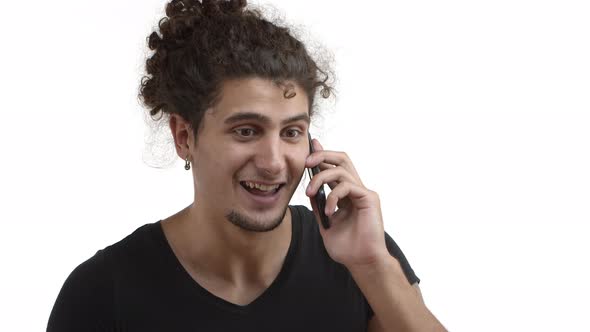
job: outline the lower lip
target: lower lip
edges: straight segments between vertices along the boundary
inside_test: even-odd
[[[278,201],[284,185],[281,185],[281,186],[277,192],[271,195],[267,196],[261,196],[253,194],[248,191],[241,185],[239,185],[243,192],[253,201],[260,205],[272,205],[276,203]]]

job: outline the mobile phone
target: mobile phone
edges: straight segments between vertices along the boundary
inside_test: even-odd
[[[314,197],[314,200],[319,211],[318,211],[321,221],[322,226],[326,229],[330,228],[330,222],[327,216],[325,215],[326,199],[324,188],[324,185],[322,184]],[[314,175],[318,174],[320,171],[319,165],[315,166],[315,167],[307,169],[310,177],[310,182]],[[312,137],[308,131],[309,146],[310,154],[314,152],[312,141]]]

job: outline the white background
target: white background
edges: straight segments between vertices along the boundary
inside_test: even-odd
[[[304,26],[310,37],[334,52],[338,94],[311,131],[327,149],[345,151],[350,155],[366,186],[380,194],[386,229],[401,247],[419,277],[427,306],[451,331],[589,331],[590,281],[588,230],[590,215],[590,10],[586,1],[356,1],[277,1],[272,2],[292,24]],[[105,1],[14,1],[2,3],[0,52],[1,136],[0,209],[2,225],[0,245],[0,331],[43,331],[56,297],[69,272],[99,249],[116,242],[140,226],[167,217],[189,204],[192,199],[192,177],[179,158],[169,169],[150,168],[143,160],[145,125],[136,94],[147,50],[145,40],[163,13],[164,0]],[[291,203],[307,205],[302,187]]]

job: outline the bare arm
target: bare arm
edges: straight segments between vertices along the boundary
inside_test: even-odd
[[[369,332],[401,331],[410,332],[420,332],[424,331],[433,332],[447,332],[444,327],[428,309],[425,305],[417,283],[412,286],[408,283],[398,262],[394,257],[374,266],[366,266],[361,268],[351,269],[352,275],[371,306],[375,314],[369,322],[368,327]]]

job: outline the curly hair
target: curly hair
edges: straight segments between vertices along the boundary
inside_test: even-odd
[[[246,0],[232,0],[228,1],[210,0],[173,0],[165,6],[166,16],[159,21],[158,28],[147,37],[148,47],[155,52],[146,60],[145,67],[147,74],[141,78],[139,98],[148,109],[151,118],[160,113],[176,113],[188,122],[193,129],[195,137],[205,111],[217,103],[224,80],[255,77],[268,79],[284,88],[284,98],[291,98],[296,95],[287,81],[295,81],[307,94],[310,117],[314,115],[314,99],[317,89],[321,87],[320,95],[327,99],[334,89],[327,84],[329,68],[321,69],[311,57],[303,43],[292,36],[289,29],[267,21],[258,9],[246,9]]]

